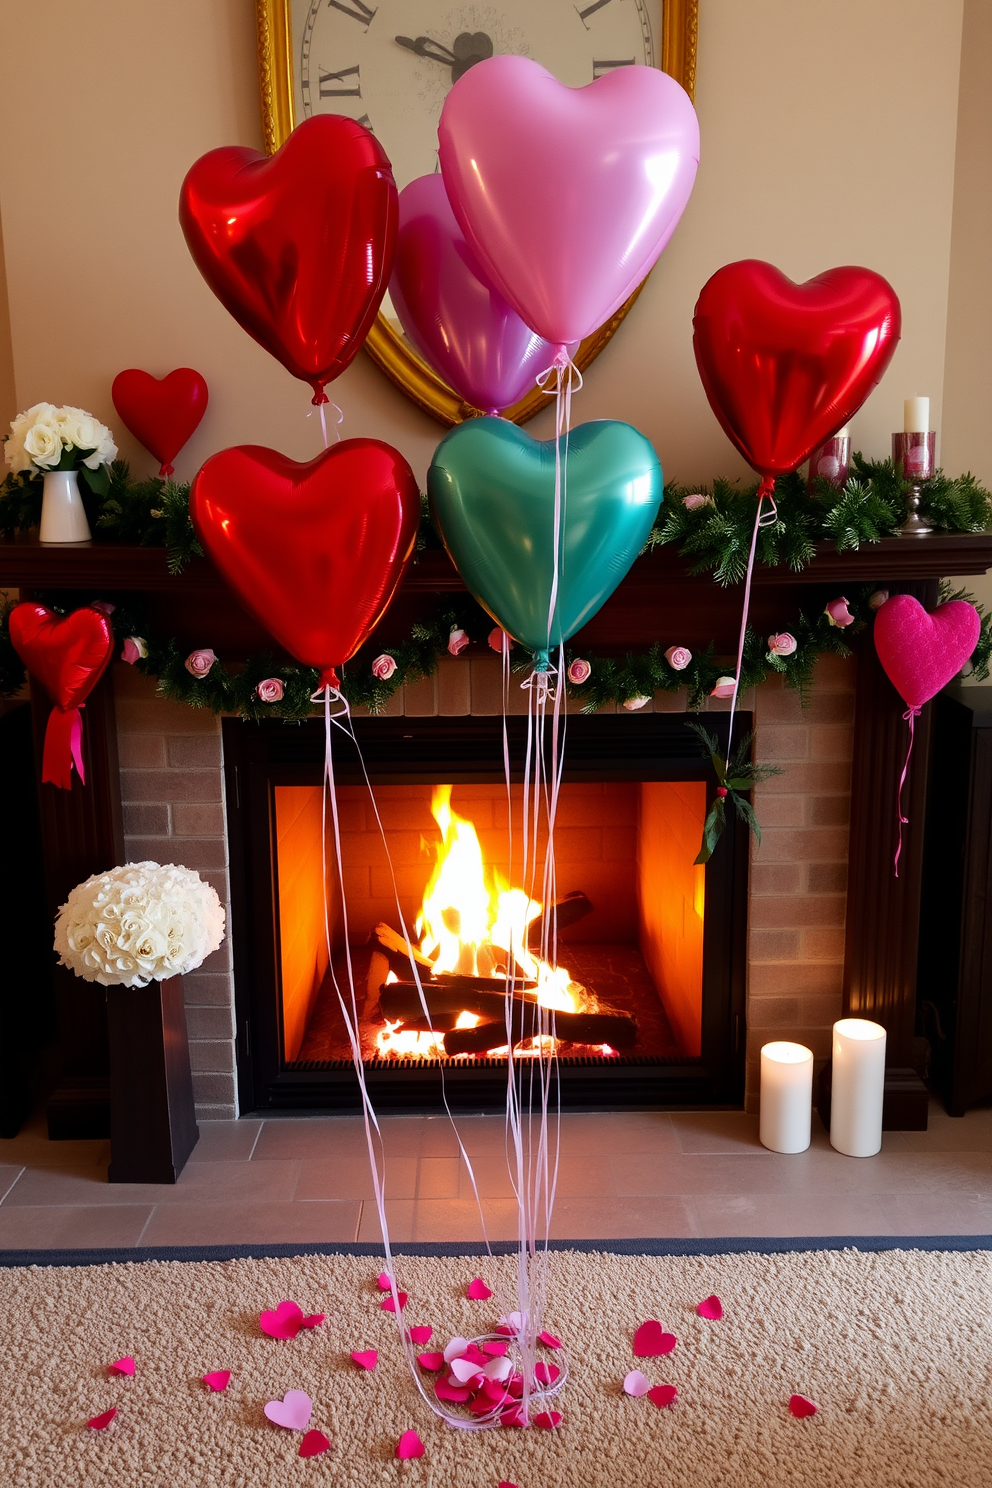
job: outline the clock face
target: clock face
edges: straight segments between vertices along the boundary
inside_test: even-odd
[[[472,64],[494,54],[516,54],[533,58],[568,86],[581,87],[618,65],[658,65],[657,46],[662,31],[659,0],[447,0],[293,0],[294,93],[297,120],[320,113],[346,114],[373,130],[391,160],[397,187],[437,169],[437,123],[447,91]]]

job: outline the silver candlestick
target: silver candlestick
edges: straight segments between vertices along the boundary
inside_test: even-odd
[[[933,526],[919,514],[921,499],[921,483],[932,476],[935,468],[935,453],[936,431],[915,433],[895,433],[892,437],[892,449],[893,459],[897,472],[913,482],[908,502],[908,512],[904,521],[895,531],[896,535],[925,536],[934,532]]]

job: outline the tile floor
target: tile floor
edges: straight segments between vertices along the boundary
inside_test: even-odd
[[[758,1145],[756,1117],[730,1112],[576,1114],[562,1117],[562,1154],[553,1235],[562,1239],[690,1237],[992,1233],[992,1109],[954,1120],[934,1104],[927,1133],[886,1133],[881,1154],[868,1160],[835,1154],[818,1122],[810,1150],[798,1156],[773,1155]],[[109,1185],[105,1179],[110,1145],[104,1141],[50,1142],[39,1119],[15,1139],[0,1142],[0,1249],[242,1243],[374,1241],[380,1238],[360,1120],[352,1116],[208,1122],[177,1185]],[[394,1240],[475,1241],[481,1236],[478,1214],[449,1123],[441,1117],[385,1117],[389,1225]],[[503,1160],[503,1123],[498,1117],[463,1117],[458,1130],[472,1159],[490,1239],[515,1239],[517,1218]]]

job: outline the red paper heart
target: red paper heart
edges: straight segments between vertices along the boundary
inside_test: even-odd
[[[350,1356],[352,1360],[356,1365],[364,1370],[369,1371],[374,1370],[377,1364],[378,1358],[378,1352],[374,1348],[360,1351],[352,1351]]]
[[[398,221],[397,194],[389,161],[375,137],[355,121],[340,115],[324,114],[303,120],[271,159],[247,147],[233,146],[210,151],[192,166],[181,187],[179,217],[188,248],[206,282],[238,323],[293,374],[313,386],[316,401],[324,401],[321,389],[350,363],[366,338],[388,284],[394,256]]]
[[[877,612],[874,627],[874,638],[877,654],[889,679],[909,707],[921,707],[955,676],[972,655],[980,635],[981,621],[975,607],[964,600],[951,600],[929,613],[911,595],[899,594],[888,599]]]
[[[290,1300],[284,1300],[274,1310],[262,1310],[259,1317],[259,1325],[263,1333],[271,1337],[286,1340],[295,1338],[304,1324],[302,1311],[296,1303]]]
[[[800,1394],[791,1394],[789,1402],[789,1411],[795,1417],[801,1419],[809,1417],[817,1413],[820,1408],[813,1402]]]
[[[634,1336],[633,1351],[636,1357],[654,1357],[666,1355],[672,1352],[677,1344],[676,1336],[663,1330],[660,1323],[655,1320],[648,1320],[639,1326]]]
[[[697,1314],[702,1318],[712,1320],[721,1320],[724,1314],[722,1304],[718,1296],[714,1294],[701,1301],[696,1308]]]
[[[403,1432],[396,1447],[395,1456],[402,1460],[424,1456],[425,1448],[416,1430],[411,1429]]]
[[[135,1361],[133,1356],[125,1356],[110,1364],[106,1367],[109,1375],[118,1375],[133,1376],[135,1372]]]
[[[90,694],[111,660],[114,645],[112,628],[106,615],[91,607],[81,608],[62,618],[41,604],[23,602],[14,606],[9,617],[9,632],[12,645],[33,678],[40,682],[55,704],[64,712],[80,706]]]
[[[724,266],[705,285],[695,307],[693,344],[700,376],[711,405],[726,434],[756,471],[768,477],[790,473],[854,414],[884,374],[900,337],[900,304],[891,286],[874,271],[854,266],[834,268],[798,285],[769,263],[749,259]]]
[[[227,1370],[207,1372],[202,1378],[202,1382],[213,1392],[223,1392],[228,1386],[231,1376],[231,1372]]]
[[[160,462],[162,476],[173,474],[172,461],[194,433],[204,415],[208,400],[208,384],[199,372],[186,367],[176,369],[160,379],[140,369],[128,369],[119,373],[112,384],[111,395],[117,413],[128,429]]]
[[[336,685],[335,669],[355,653],[389,605],[413,549],[420,515],[419,487],[409,465],[397,451],[377,440],[360,438],[337,443],[310,462],[299,464],[270,449],[248,445],[225,450],[210,458],[195,477],[190,496],[191,515],[204,547],[244,604],[296,660],[320,670],[323,681]]]
[[[88,1420],[87,1425],[90,1429],[97,1430],[103,1430],[114,1420],[117,1414],[117,1408],[112,1407],[108,1410]]]
[[[678,1391],[676,1386],[667,1384],[661,1384],[650,1389],[646,1392],[649,1399],[659,1408],[665,1408],[673,1406],[676,1402]]]
[[[330,1448],[330,1442],[327,1436],[317,1429],[309,1429],[304,1436],[298,1454],[301,1457],[307,1458],[322,1454]]]
[[[488,1300],[493,1294],[484,1281],[480,1278],[475,1278],[468,1285],[466,1291],[467,1298],[473,1300]]]

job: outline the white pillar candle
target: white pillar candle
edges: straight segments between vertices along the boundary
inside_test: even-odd
[[[904,430],[905,434],[916,433],[927,433],[929,429],[929,398],[920,396],[904,399]]]
[[[850,1018],[838,1021],[833,1027],[833,1047],[830,1142],[837,1151],[853,1157],[869,1157],[880,1151],[882,1135],[882,1113],[885,1066],[886,1030],[878,1024],[864,1019]]]
[[[800,1153],[810,1146],[813,1064],[813,1053],[804,1046],[789,1042],[773,1042],[762,1047],[761,1055],[759,1141],[768,1149],[782,1153]]]

